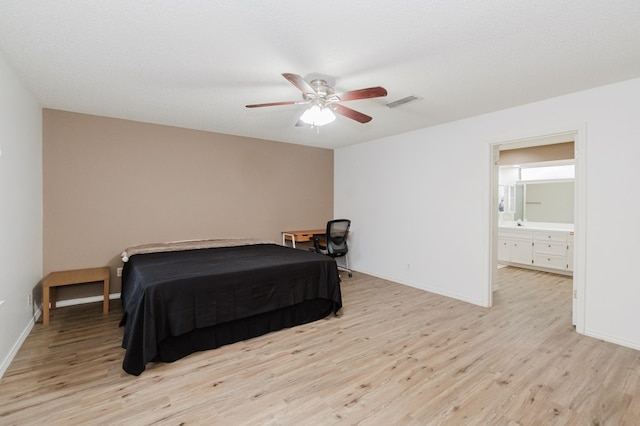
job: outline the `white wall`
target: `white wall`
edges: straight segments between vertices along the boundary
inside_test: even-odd
[[[9,67],[4,57],[0,52],[0,180],[0,299],[5,301],[0,308],[0,378],[5,371],[18,348],[33,326],[33,308],[28,306],[27,298],[42,277],[42,111],[36,100]]]
[[[565,131],[584,129],[586,155],[585,163],[586,208],[583,214],[585,231],[582,237],[584,242],[584,334],[640,349],[640,276],[635,266],[640,258],[640,205],[636,186],[640,181],[640,78],[560,97],[337,150],[335,154],[335,216],[352,218],[350,261],[353,269],[480,305],[489,304],[488,284],[490,277],[491,218],[490,193],[491,181],[490,144]],[[450,170],[463,171],[452,176]],[[402,115],[402,107],[393,112]]]

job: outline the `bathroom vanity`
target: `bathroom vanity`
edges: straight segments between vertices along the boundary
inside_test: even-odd
[[[502,264],[539,270],[567,275],[573,275],[573,243],[574,233],[572,225],[564,224],[556,224],[534,223],[525,222],[523,226],[518,226],[514,223],[499,226],[498,235],[498,263]]]

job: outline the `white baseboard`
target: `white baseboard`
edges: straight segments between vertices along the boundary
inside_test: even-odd
[[[586,329],[584,335],[618,345],[637,350],[640,350],[640,342],[631,341],[626,339],[620,338],[616,336],[613,336],[588,329]]]
[[[64,300],[56,302],[56,307],[63,307],[84,304],[88,303],[103,302],[103,296],[92,296],[90,297]],[[109,295],[109,300],[120,299],[120,293],[114,293]]]
[[[39,317],[41,313],[41,309],[38,309],[25,328],[21,334],[19,338],[15,343],[8,354],[5,358],[0,365],[0,379],[1,379],[11,363],[17,353],[35,325],[35,321]]]
[[[475,305],[483,307],[488,307],[486,303],[482,301],[468,298],[462,295],[444,290],[444,289],[431,286],[420,286],[415,283],[404,280],[400,278],[383,274],[373,271],[357,270],[357,271],[365,274],[411,287],[442,296],[458,300]],[[356,271],[356,270],[352,269],[352,271]]]
[[[42,313],[42,309],[40,306],[25,328],[7,356],[5,358],[0,365],[0,379],[1,379],[24,342],[27,338],[34,326],[36,321],[39,319]],[[93,296],[91,297],[72,299],[60,301],[56,303],[56,307],[62,307],[103,301],[103,296]],[[120,298],[120,293],[109,294],[109,299],[111,300]]]

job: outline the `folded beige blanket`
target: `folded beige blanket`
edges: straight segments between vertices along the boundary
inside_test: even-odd
[[[220,247],[229,247],[246,245],[265,244],[276,244],[272,241],[252,239],[207,239],[205,240],[193,240],[158,243],[139,245],[130,247],[123,251],[121,255],[123,262],[127,262],[130,256],[138,254],[187,250]]]

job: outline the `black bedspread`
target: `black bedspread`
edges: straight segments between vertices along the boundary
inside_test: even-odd
[[[272,244],[252,245],[133,255],[124,266],[121,292],[124,314],[121,325],[125,326],[123,345],[126,351],[122,368],[130,374],[139,375],[150,361],[172,361],[161,356],[163,342],[167,342],[213,326],[226,325],[245,319],[254,322],[249,325],[264,331],[252,332],[251,336],[276,329],[272,326],[263,326],[270,312],[279,312],[294,306],[295,320],[281,322],[280,328],[318,319],[303,313],[308,305],[314,310],[320,301],[331,309],[320,314],[326,316],[332,309],[335,314],[342,306],[340,280],[335,260],[322,255]],[[194,349],[167,357],[178,358]],[[212,348],[220,345],[205,343],[203,347]],[[232,337],[228,342],[240,340]]]

